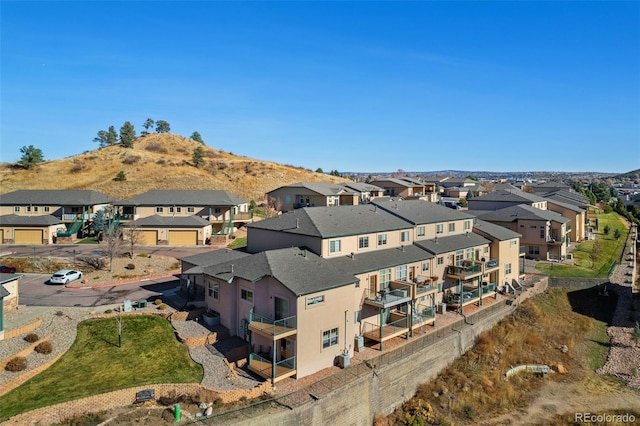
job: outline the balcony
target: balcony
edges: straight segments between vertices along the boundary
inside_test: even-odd
[[[521,245],[519,248],[519,256],[525,256],[526,254],[526,247]]]
[[[94,218],[95,214],[91,213],[87,213],[83,214],[79,213],[72,213],[70,214],[63,214],[62,216],[62,220],[65,221],[74,221],[78,219],[87,220],[91,220]]]
[[[412,317],[412,326],[415,328],[426,324],[435,321],[436,315],[435,306],[430,307],[422,308],[417,308]]]
[[[438,287],[437,285],[425,284],[419,284],[415,286],[415,298],[421,297],[427,295],[434,293],[438,291]]]
[[[241,212],[233,215],[233,221],[242,221],[251,220],[253,217],[253,213],[251,212]]]
[[[447,266],[446,274],[450,278],[456,279],[467,280],[479,276],[483,273],[481,264],[476,262],[473,263],[469,262],[465,262],[459,266],[455,265],[451,265]]]
[[[494,283],[489,283],[487,284],[483,284],[481,288],[482,290],[482,295],[492,294],[496,289],[496,284]]]
[[[368,305],[383,309],[410,302],[412,298],[408,289],[394,289],[392,290],[382,290],[376,293],[370,292],[365,298],[364,303]]]
[[[489,259],[488,261],[484,262],[484,272],[486,273],[499,269],[499,259]]]
[[[409,332],[409,324],[408,317],[404,316],[404,317],[388,323],[381,325],[365,322],[363,325],[363,336],[369,339],[379,342],[383,342],[392,338],[405,334]]]
[[[273,320],[255,313],[251,309],[248,328],[252,331],[266,337],[270,338],[274,341],[297,334],[297,325],[296,316],[291,316],[287,318],[277,320]]]
[[[251,353],[249,357],[249,369],[262,377],[266,379],[271,379],[274,383],[281,380],[296,374],[296,357],[294,356],[274,363],[273,361],[262,357],[255,353]]]

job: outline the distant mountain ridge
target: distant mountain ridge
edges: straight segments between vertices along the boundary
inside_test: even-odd
[[[138,138],[131,149],[118,146],[105,147],[63,159],[46,161],[31,169],[26,170],[9,163],[0,164],[0,193],[6,193],[21,189],[90,189],[105,193],[117,199],[129,198],[152,189],[211,189],[226,190],[248,200],[262,201],[265,193],[283,185],[301,181],[345,182],[345,179],[304,169],[231,154],[202,144],[184,137],[168,133],[154,133]],[[198,146],[203,147],[205,164],[198,168],[192,165],[193,152]],[[124,171],[127,180],[117,181],[113,180],[120,171]]]

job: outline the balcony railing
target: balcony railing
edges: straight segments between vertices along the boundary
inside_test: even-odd
[[[416,297],[435,291],[439,290],[438,289],[437,285],[423,284],[416,286]]]
[[[463,294],[463,303],[475,299],[479,297],[479,289],[476,288],[476,289],[469,291],[465,291],[461,294]]]
[[[489,260],[485,262],[485,272],[499,268],[499,259],[489,259]]]
[[[296,357],[294,356],[275,363],[268,359],[262,357],[255,353],[251,353],[249,357],[249,369],[264,378],[273,380],[274,382],[296,374]]]
[[[380,342],[393,338],[409,331],[409,321],[407,316],[392,322],[381,325],[365,322],[363,325],[363,335],[368,338]]]
[[[413,326],[423,322],[434,319],[436,314],[435,307],[431,306],[426,308],[418,309],[413,315]]]
[[[92,213],[87,213],[83,214],[77,213],[72,213],[70,214],[63,214],[62,216],[62,220],[65,221],[73,221],[77,219],[88,220],[92,220],[96,214]]]
[[[404,289],[382,290],[376,293],[369,291],[365,298],[365,303],[381,308],[386,308],[409,302],[412,299],[408,288]]]
[[[125,214],[115,214],[114,217],[115,220],[121,220],[119,221],[126,220],[133,220],[134,218],[134,214],[127,213]]]
[[[465,279],[482,274],[482,264],[474,263],[469,265],[461,265],[459,266],[455,265],[451,265],[447,266],[447,275],[458,278]]]
[[[264,335],[271,336],[274,340],[289,336],[297,333],[297,321],[296,316],[291,316],[283,319],[273,320],[258,314],[251,310],[250,313],[249,324],[249,328],[254,331]]]
[[[233,221],[238,221],[249,220],[253,218],[253,213],[249,212],[240,212],[233,215]]]
[[[481,286],[483,295],[488,294],[494,292],[496,288],[496,284],[494,283],[490,283],[486,285]]]

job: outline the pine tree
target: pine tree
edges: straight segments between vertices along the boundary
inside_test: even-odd
[[[191,139],[197,142],[204,144],[204,142],[199,132],[195,131],[194,131],[190,138]]]
[[[132,148],[136,137],[136,133],[133,125],[127,120],[123,125],[120,130],[120,144],[124,147],[128,148]]]
[[[20,150],[22,154],[20,161],[18,163],[26,169],[31,168],[39,163],[44,161],[43,154],[39,148],[36,148],[32,145],[27,146],[23,146]]]
[[[192,161],[195,167],[199,167],[203,165],[204,165],[205,161],[204,160],[204,156],[205,154],[203,148],[199,146],[195,148],[193,152]]]

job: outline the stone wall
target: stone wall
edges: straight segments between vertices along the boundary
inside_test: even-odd
[[[561,277],[549,277],[548,279],[550,288],[551,287],[585,289],[597,286],[609,282],[609,278],[583,278]]]

